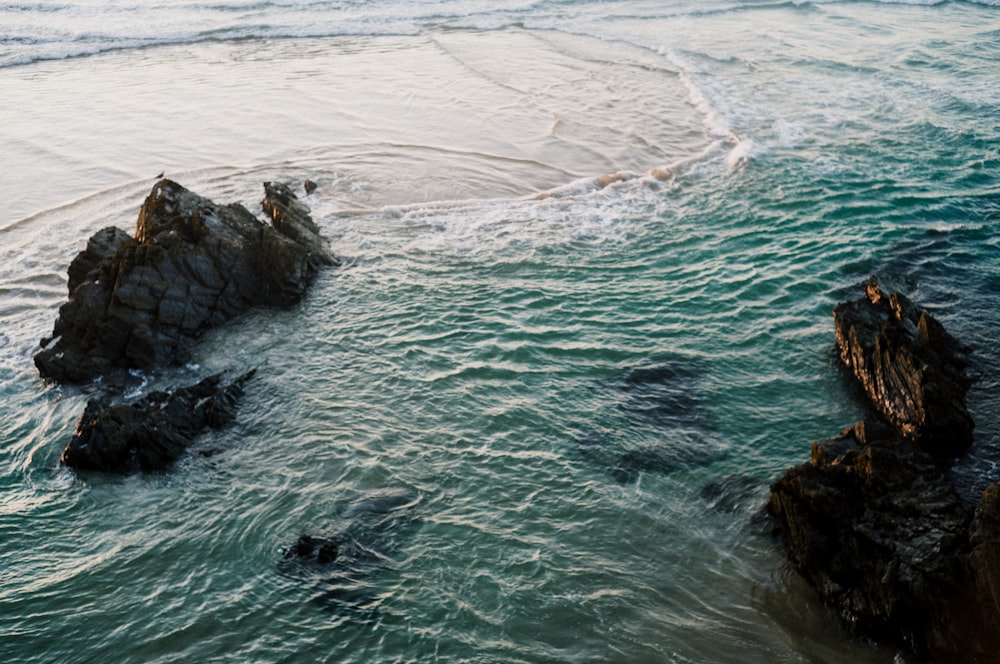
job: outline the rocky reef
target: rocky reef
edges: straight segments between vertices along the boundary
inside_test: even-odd
[[[306,209],[284,184],[266,183],[262,207],[272,222],[265,225],[240,204],[219,205],[169,180],[157,181],[141,207],[134,237],[114,227],[98,231],[69,267],[69,299],[61,308],[51,337],[42,341],[42,350],[33,358],[43,378],[60,383],[83,383],[102,376],[110,379],[129,370],[179,365],[187,360],[192,343],[202,333],[255,306],[287,307],[301,300],[322,266],[337,263]]]
[[[62,454],[61,462],[67,466],[80,470],[120,473],[163,470],[180,457],[202,431],[208,428],[217,429],[227,425],[235,416],[237,400],[243,393],[243,386],[255,371],[250,371],[229,382],[224,382],[221,375],[212,376],[192,385],[168,392],[157,391],[131,403],[111,404],[101,399],[89,401],[72,438]]]
[[[795,566],[851,629],[861,635],[903,648],[909,656],[934,661],[993,662],[1000,642],[1000,485],[988,489],[978,508],[960,499],[949,471],[953,459],[962,455],[972,443],[973,422],[966,407],[968,350],[948,334],[937,320],[898,292],[886,292],[875,278],[868,282],[863,298],[838,305],[834,312],[837,344],[842,358],[870,399],[879,417],[865,419],[832,438],[812,444],[811,461],[790,469],[772,486],[768,510]]]

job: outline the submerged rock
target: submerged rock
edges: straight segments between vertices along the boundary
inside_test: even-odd
[[[322,603],[347,608],[366,608],[371,599],[368,592],[368,581],[391,563],[400,546],[403,528],[413,522],[415,511],[421,500],[420,493],[405,489],[393,489],[371,493],[343,507],[330,526],[315,533],[299,535],[297,539],[283,550],[277,566],[279,573],[298,582],[305,583],[316,591],[316,599]]]
[[[700,362],[679,357],[672,359],[627,369],[601,384],[602,389],[624,417],[624,423],[619,431],[592,432],[576,440],[577,452],[590,463],[607,468],[612,477],[620,483],[631,483],[647,472],[667,474],[679,469],[711,464],[725,453],[712,434],[712,427],[699,399],[698,384],[704,372]]]
[[[135,238],[113,227],[97,232],[69,268],[70,298],[60,309],[52,337],[43,341],[43,349],[34,358],[42,377],[56,382],[78,383],[129,370],[181,364],[187,360],[191,343],[202,333],[255,306],[290,306],[301,299],[321,267],[337,263],[305,208],[284,185],[266,183],[263,206],[273,221],[271,227],[261,222],[239,204],[220,206],[167,179],[156,183],[140,210]]]
[[[688,425],[704,429],[707,420],[699,399],[699,384],[705,369],[696,361],[686,358],[675,358],[643,366],[629,368],[614,378],[610,384],[619,394],[619,408],[634,419],[641,419],[655,424],[667,426]]]
[[[899,292],[885,293],[874,276],[867,285],[864,298],[839,304],[834,311],[837,344],[845,364],[850,368],[877,410],[904,438],[913,441],[932,454],[947,458],[961,456],[972,443],[974,423],[965,405],[965,397],[971,382],[966,374],[967,360],[965,348],[946,331],[938,321]]]
[[[680,469],[702,466],[706,466],[719,460],[723,455],[720,448],[707,440],[696,443],[691,442],[701,437],[697,432],[688,432],[677,439],[665,440],[655,444],[643,445],[629,450],[619,455],[610,467],[611,476],[619,483],[626,484],[637,481],[641,474],[649,472],[668,474]]]
[[[743,475],[730,475],[709,482],[702,487],[700,495],[710,509],[722,512],[754,511],[758,513],[762,512],[765,501],[766,487],[765,483],[754,477]]]
[[[223,383],[221,375],[211,376],[194,385],[167,392],[153,392],[130,404],[111,405],[96,399],[89,401],[72,438],[62,454],[61,463],[79,470],[119,473],[162,470],[179,458],[205,428],[219,429],[235,417],[237,399],[243,394],[243,385],[255,372],[251,371],[228,383]]]

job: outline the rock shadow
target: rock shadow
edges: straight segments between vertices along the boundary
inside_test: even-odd
[[[577,454],[588,462],[606,469],[614,480],[623,484],[636,482],[643,473],[669,474],[679,469],[712,464],[724,455],[724,449],[715,436],[710,416],[702,403],[701,382],[707,370],[703,361],[677,356],[642,366],[630,367],[599,383],[600,394],[613,408],[613,425],[587,432],[575,440]]]

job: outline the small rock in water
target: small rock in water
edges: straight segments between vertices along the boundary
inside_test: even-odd
[[[402,530],[414,520],[414,513],[421,500],[420,493],[405,489],[394,489],[371,493],[344,506],[331,525],[316,533],[299,535],[293,543],[284,549],[277,566],[279,574],[306,584],[316,590],[316,599],[324,604],[339,608],[368,609],[373,599],[368,592],[368,581],[392,562],[392,558],[401,546]]]
[[[306,179],[303,184],[306,195],[310,195],[314,191],[315,191],[318,185],[313,181],[309,179]]]

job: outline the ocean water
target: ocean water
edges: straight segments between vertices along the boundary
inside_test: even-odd
[[[0,194],[0,658],[5,662],[691,662],[904,662],[901,654],[846,634],[790,567],[760,514],[771,481],[809,456],[809,442],[834,434],[867,413],[835,360],[831,310],[873,273],[891,276],[973,348],[978,380],[968,399],[977,424],[975,446],[956,471],[969,500],[1000,475],[1000,356],[995,343],[1000,308],[1000,9],[997,2],[453,1],[97,2],[0,3]],[[100,388],[46,386],[31,360],[66,297],[65,268],[93,232],[111,223],[132,231],[142,201],[160,171],[199,193],[257,211],[264,179],[320,184],[305,200],[345,265],[325,272],[305,300],[290,311],[256,311],[205,337],[189,366],[142,376],[132,396],[218,372],[257,368],[233,427],[207,435],[169,472],[121,477],[73,473],[57,463],[89,396]],[[352,524],[369,535],[380,562],[333,597],[321,578],[282,573],[282,553],[299,535]],[[411,521],[381,532],[348,504],[388,491],[414,496]]]

